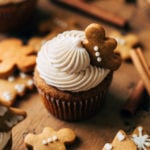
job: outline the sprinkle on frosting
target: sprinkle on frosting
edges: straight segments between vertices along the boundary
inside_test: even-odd
[[[88,53],[84,47],[82,46],[82,42],[85,38],[84,31],[73,30],[71,31],[67,31],[57,36],[44,44],[38,54],[37,59],[37,69],[41,78],[44,79],[47,84],[56,87],[61,90],[65,91],[69,91],[76,92],[86,91],[97,86],[98,84],[102,82],[109,72],[109,70],[107,69],[102,68],[93,66],[90,64],[90,58]],[[97,61],[99,62],[102,60],[100,56],[97,56]],[[95,52],[98,52],[98,47],[94,45]]]

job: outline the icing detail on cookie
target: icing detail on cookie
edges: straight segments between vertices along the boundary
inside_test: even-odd
[[[48,143],[46,140],[42,140],[42,143],[43,145],[47,145]]]
[[[49,85],[56,87],[60,90],[67,91],[77,92],[86,91],[90,89],[95,87],[102,82],[105,77],[107,76],[110,71],[109,69],[99,68],[101,67],[92,66],[90,63],[90,58],[88,53],[86,49],[83,47],[82,42],[85,38],[84,31],[73,30],[71,31],[67,31],[61,34],[49,41],[44,44],[38,54],[37,59],[37,69],[41,78]],[[98,55],[98,61],[102,60]]]
[[[101,57],[97,57],[97,61],[100,62],[102,61],[102,58]]]
[[[43,145],[48,145],[46,144],[51,143],[57,141],[58,139],[57,135],[52,135],[54,136],[50,137],[46,140],[44,139],[42,142]]]
[[[100,56],[100,52],[95,52],[95,56],[97,57]]]
[[[22,77],[23,79],[27,77],[27,75],[25,73],[21,72],[20,75],[21,79]]]
[[[7,101],[9,101],[13,99],[12,93],[8,91],[5,91],[2,96],[3,96],[3,98]]]
[[[119,44],[124,45],[125,45],[126,42],[125,41],[123,38],[115,37],[116,40]]]
[[[32,86],[34,83],[32,79],[30,79],[27,81],[27,85]]]
[[[117,137],[119,141],[123,141],[125,138],[125,136],[120,132],[118,132],[117,135]]]
[[[0,106],[0,116],[4,116],[5,114],[8,110],[8,108],[4,106]]]
[[[98,51],[99,49],[99,47],[97,46],[95,46],[93,47],[94,51]]]
[[[0,132],[0,150],[3,150],[7,144],[9,140],[11,137],[11,132]]]
[[[16,89],[18,93],[22,93],[25,89],[25,85],[23,84],[16,84],[14,88]]]
[[[132,135],[132,139],[135,144],[136,144],[139,149],[140,150],[147,150],[147,147],[150,148],[150,139],[149,135],[145,134],[144,135],[142,134],[143,128],[142,127],[138,127],[138,133],[139,131],[138,135],[136,134]]]
[[[108,143],[107,142],[104,146],[104,150],[112,150],[113,148],[112,144]]]
[[[24,119],[24,117],[22,116],[12,116],[14,117],[8,118],[8,119],[4,121],[7,126],[11,128],[12,127],[15,125],[20,121]]]
[[[9,76],[8,79],[9,82],[13,82],[15,79],[15,77],[13,76]]]

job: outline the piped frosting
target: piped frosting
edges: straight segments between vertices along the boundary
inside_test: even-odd
[[[90,62],[90,58],[88,53],[84,47],[83,49],[82,42],[84,39],[85,41],[85,36],[83,31],[71,30],[73,31],[67,31],[63,33],[58,35],[58,36],[47,42],[42,46],[41,50],[38,54],[37,61],[37,69],[39,73],[41,78],[44,79],[47,84],[55,87],[61,90],[66,91],[77,92],[86,91],[97,86],[98,84],[102,82],[109,72],[109,70],[107,69],[96,67],[91,65]]]

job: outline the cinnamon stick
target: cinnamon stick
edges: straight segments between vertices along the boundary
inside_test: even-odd
[[[142,79],[146,89],[147,89],[147,91],[150,97],[150,73],[149,66],[140,48],[136,48],[138,49],[132,50],[130,51],[131,57],[132,60],[136,68],[139,73],[139,75],[141,76],[141,80]]]
[[[86,13],[99,19],[101,19],[117,26],[122,27],[126,27],[127,25],[127,21],[125,19],[102,8],[94,6],[85,2],[82,0],[52,0],[52,1],[60,4],[64,4],[71,7],[75,8]]]
[[[145,88],[144,84],[142,80],[138,81],[138,82],[132,91],[128,99],[124,105],[122,109],[122,113],[125,115],[134,115],[142,100],[142,98]]]

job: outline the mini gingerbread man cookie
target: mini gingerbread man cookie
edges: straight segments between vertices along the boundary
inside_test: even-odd
[[[118,69],[121,64],[121,58],[117,55],[114,52],[115,47],[116,49],[117,44],[115,40],[111,38],[106,37],[105,35],[105,31],[103,27],[101,25],[93,23],[94,24],[90,24],[85,30],[85,32],[86,40],[82,42],[84,47],[88,52],[91,60],[91,64],[96,66],[99,67],[108,68],[106,69],[114,70]]]
[[[137,148],[133,141],[131,140],[130,139],[123,130],[122,130],[118,131],[118,132],[115,137],[112,143],[106,143],[103,148],[103,150],[137,150]]]
[[[41,134],[35,135],[33,134],[29,134],[26,136],[24,141],[27,147],[32,149],[33,150],[66,150],[65,144],[70,144],[75,140],[76,136],[75,134],[71,129],[67,128],[60,129],[59,131],[56,131],[49,127],[46,127]]]
[[[0,102],[2,102],[9,106],[11,106],[15,101],[17,96],[21,96],[25,95],[25,94],[27,90],[32,90],[34,89],[34,85],[33,81],[32,76],[30,76],[22,72],[20,73],[18,73],[20,74],[16,76],[14,75],[9,76],[7,79],[0,79]]]
[[[150,136],[145,130],[142,126],[138,126],[133,132],[131,136],[131,140],[135,143],[138,149],[139,150],[150,150]]]
[[[121,33],[117,32],[112,32],[110,36],[116,39],[116,40],[118,44],[117,45],[117,49],[116,47],[115,52],[119,54],[123,60],[127,60],[130,59],[130,50],[132,50],[135,46],[139,44],[139,40],[137,36],[133,34],[122,35]]]
[[[23,72],[28,72],[33,70],[36,63],[36,54],[35,56],[33,47],[23,45],[22,41],[19,39],[13,38],[9,38],[11,39],[6,39],[0,42],[0,73],[0,77],[4,77],[8,76],[16,69],[18,69],[22,71]]]
[[[0,150],[11,150],[12,140],[12,135],[11,130],[12,128],[26,117],[26,114],[23,110],[10,107],[9,107],[4,104],[0,102]]]

